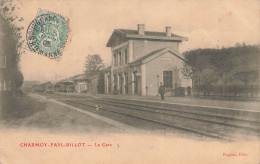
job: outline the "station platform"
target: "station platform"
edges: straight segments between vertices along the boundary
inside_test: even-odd
[[[183,105],[188,105],[201,106],[217,108],[224,108],[229,109],[227,108],[238,110],[243,110],[256,111],[260,112],[260,101],[247,101],[229,100],[225,100],[207,99],[196,97],[188,97],[190,96],[182,97],[165,97],[165,100],[161,100],[159,96],[148,96],[128,95],[124,95],[120,94],[116,95],[108,94],[98,94],[78,93],[63,93],[66,94],[86,96],[92,96],[101,97],[105,98],[106,97],[118,99],[140,100],[148,102],[152,102],[165,103]]]

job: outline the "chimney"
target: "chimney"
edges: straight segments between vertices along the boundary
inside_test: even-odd
[[[138,24],[138,35],[145,35],[145,25],[143,24]]]
[[[171,27],[169,26],[167,26],[165,27],[166,31],[166,35],[167,37],[171,37]]]

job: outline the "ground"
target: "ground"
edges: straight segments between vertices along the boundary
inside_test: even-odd
[[[33,129],[38,128],[51,131],[60,132],[72,131],[73,132],[102,132],[100,133],[106,132],[121,131],[113,126],[106,123],[91,117],[87,115],[83,115],[78,112],[46,100],[39,97],[35,96],[33,98],[28,95],[30,94],[26,94],[21,97],[15,98],[10,106],[6,109],[1,111],[1,124],[6,127],[11,128],[29,128]]]
[[[114,113],[105,112],[101,110],[97,110],[80,105],[72,104],[65,101],[67,99],[75,99],[74,95],[58,94],[54,94],[44,95],[32,93],[25,93],[24,95],[12,99],[12,103],[6,104],[7,106],[2,109],[0,116],[0,129],[12,129],[38,131],[47,131],[47,132],[63,134],[70,133],[78,133],[87,134],[94,133],[103,135],[119,133],[132,134],[147,134],[164,135],[185,138],[192,138],[196,140],[211,140],[213,139],[203,137],[198,135],[186,132],[182,130],[170,128],[166,126],[158,125],[158,124],[130,117],[118,115]],[[86,99],[86,97],[82,95],[76,99]]]
[[[14,98],[9,105],[2,103],[7,110],[1,110],[0,117],[0,164],[33,163],[128,163],[173,163],[194,163],[195,160],[198,163],[208,163],[208,161],[218,161],[218,163],[257,163],[259,160],[259,141],[248,141],[228,143],[217,141],[210,142],[203,140],[190,139],[184,135],[169,135],[150,133],[131,133],[108,123],[95,118],[50,100],[36,94],[32,94],[27,93],[23,96]],[[20,145],[26,143],[45,143],[49,144],[58,143],[84,143],[92,145],[93,146],[77,147],[21,147]],[[96,147],[95,143],[100,144],[113,145],[110,147]],[[237,157],[229,157],[222,154],[237,154]],[[239,156],[239,153],[247,154],[247,156]],[[71,99],[70,95],[65,99]],[[5,102],[11,102],[6,100]]]

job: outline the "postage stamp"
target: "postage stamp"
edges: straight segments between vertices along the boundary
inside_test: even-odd
[[[61,15],[51,12],[43,10],[39,10],[39,11],[36,17],[30,24],[28,27],[26,35],[27,45],[29,49],[33,52],[49,57],[53,59],[58,59],[61,57],[63,49],[67,40],[68,35],[69,31],[68,24],[68,20],[61,16]]]

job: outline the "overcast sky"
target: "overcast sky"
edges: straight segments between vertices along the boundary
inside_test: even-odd
[[[25,37],[25,32],[29,24],[35,17],[39,8],[55,12],[69,19],[70,36],[65,48],[63,55],[59,61],[52,59],[27,51],[21,58],[21,63],[20,63],[25,80],[39,80],[43,81],[52,80],[56,80],[82,73],[84,68],[85,57],[89,54],[100,54],[106,64],[110,64],[111,58],[111,50],[105,46],[114,29],[118,28],[133,29],[137,29],[137,24],[145,24],[145,30],[154,31],[165,31],[165,26],[171,26],[173,33],[190,38],[189,40],[182,43],[180,49],[181,52],[191,49],[200,48],[213,48],[225,46],[225,47],[232,46],[237,42],[249,44],[258,44],[260,36],[259,6],[259,1],[249,0],[218,0],[212,1],[208,0],[194,0],[142,1],[125,0],[121,1],[110,0],[102,1],[95,0],[77,1],[61,1],[63,0],[39,1],[22,1],[17,3],[20,8],[18,15],[24,17],[22,24],[25,29],[23,34]]]

